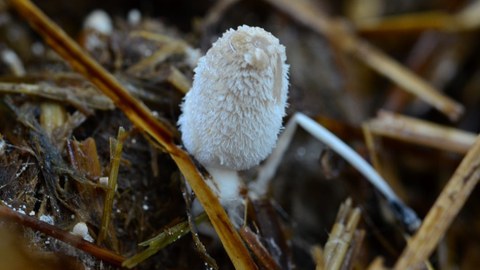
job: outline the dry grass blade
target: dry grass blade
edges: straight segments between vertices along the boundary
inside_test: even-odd
[[[265,247],[260,240],[258,235],[251,231],[250,227],[244,227],[240,229],[240,234],[241,236],[258,259],[259,264],[265,269],[274,270],[278,270],[282,268],[278,265]]]
[[[149,67],[155,66],[155,65],[164,61],[169,57],[176,54],[183,52],[184,50],[182,43],[176,42],[172,42],[164,45],[158,50],[148,57],[143,59],[137,63],[131,66],[126,72],[134,74],[140,72]]]
[[[123,267],[132,268],[134,267],[156,253],[163,248],[174,242],[190,232],[188,221],[185,221],[168,228],[158,235],[153,238],[139,244],[141,246],[148,246],[146,249],[131,257],[124,261],[122,264]],[[195,218],[195,223],[199,223],[203,222],[206,218],[206,214],[202,214]]]
[[[183,151],[179,151],[174,155],[172,157],[182,172],[186,179],[189,179],[189,183],[205,210],[210,219],[211,222],[219,236],[236,269],[257,269],[257,268],[246,248],[241,240],[239,235],[228,218],[225,211],[221,206],[217,198],[205,183],[197,169],[187,153]],[[202,195],[203,200],[199,199]],[[210,213],[206,210],[209,209]]]
[[[121,159],[121,155],[124,141],[127,137],[127,133],[122,126],[121,128],[120,126],[116,140],[111,140],[112,142],[113,153],[111,153],[111,158],[110,171],[108,181],[108,187],[105,198],[104,202],[104,206],[100,229],[99,235],[97,239],[97,244],[101,244],[108,234],[108,230],[110,223],[115,192],[117,187],[118,173]]]
[[[460,27],[464,30],[469,30],[476,29],[480,27],[480,16],[478,16],[478,15],[480,11],[480,1],[476,0],[471,3],[464,8],[456,15],[456,19],[459,27]]]
[[[450,225],[461,209],[480,178],[480,143],[480,137],[478,137],[473,147],[467,154],[445,187],[428,213],[422,225],[418,231],[412,238],[395,265],[395,269],[407,269],[410,267],[417,267],[427,260],[440,240],[443,238]]]
[[[187,93],[191,87],[191,83],[189,79],[179,70],[176,68],[172,66],[171,68],[170,66],[170,72],[166,80],[170,83],[183,94]]]
[[[453,16],[443,12],[433,12],[429,12],[410,14],[405,14],[389,17],[367,20],[358,22],[356,26],[357,30],[363,33],[380,32],[394,32],[421,31],[429,29],[442,30],[452,29],[456,22]]]
[[[445,12],[437,11],[433,11],[418,13],[397,15],[389,17],[371,19],[359,22],[356,26],[357,30],[363,33],[379,32],[390,33],[409,31],[441,30],[446,31],[466,31],[473,30],[480,27],[480,18],[478,14],[480,10],[480,1],[474,1],[472,4],[468,5],[461,11],[453,15]]]
[[[384,266],[384,262],[382,258],[381,257],[377,257],[377,258],[373,260],[373,262],[369,265],[367,269],[370,270],[383,270],[387,268]]]
[[[173,44],[177,45],[178,48],[184,50],[190,46],[187,43],[180,39],[176,39],[166,35],[161,34],[143,30],[139,30],[135,31],[132,31],[129,36],[133,38],[138,37],[154,41],[161,43],[169,44]]]
[[[325,268],[325,264],[323,252],[322,248],[319,246],[313,246],[311,250],[312,256],[316,265],[315,270],[324,270]]]
[[[257,269],[247,249],[243,243],[238,233],[234,228],[218,199],[206,184],[199,172],[187,153],[181,149],[174,143],[172,134],[166,126],[158,121],[144,104],[132,97],[124,87],[109,73],[89,56],[70,38],[44,14],[28,0],[13,0],[12,4],[18,11],[44,38],[49,45],[68,62],[74,69],[82,74],[95,85],[117,105],[136,126],[150,135],[167,150],[189,183],[210,219],[228,255],[237,269]]]
[[[379,135],[376,132],[375,134],[367,123],[362,124],[362,129],[366,146],[368,150],[370,159],[374,167],[393,189],[395,190],[399,197],[403,199],[408,198],[407,193],[397,174],[395,173],[393,168],[393,164],[381,158],[375,142],[375,135]]]
[[[42,84],[11,83],[2,83],[0,85],[0,92],[8,93],[23,94],[43,97],[46,98],[57,101],[68,102],[83,112],[89,112],[89,108],[104,110],[110,110],[114,108],[114,106],[111,100],[95,91],[87,88],[82,91],[70,89]]]
[[[119,267],[125,259],[121,256],[82,239],[82,237],[74,235],[66,231],[61,230],[55,226],[38,220],[29,216],[20,214],[5,206],[0,205],[0,219],[9,220],[45,234],[69,244],[94,256],[100,259],[108,262]]]
[[[352,48],[353,49],[352,53],[370,67],[391,80],[407,91],[415,95],[424,101],[428,103],[443,113],[451,119],[449,120],[457,120],[463,113],[464,109],[463,105],[440,93],[438,89],[436,89],[423,79],[406,68],[401,64],[388,56],[376,48],[365,42],[359,40]]]
[[[413,94],[439,110],[453,120],[458,119],[463,112],[464,109],[462,105],[442,94],[417,75],[413,73],[402,65],[368,43],[348,31],[342,24],[335,21],[327,16],[308,0],[295,1],[281,0],[266,0],[318,33],[325,35],[333,44],[346,53],[352,54],[373,69],[379,73],[390,79],[407,91]]]
[[[385,111],[380,111],[378,117],[367,122],[366,125],[373,134],[392,138],[411,143],[428,146],[439,149],[461,153],[467,153],[475,142],[476,135],[472,133],[457,129],[440,125],[425,121]]]
[[[178,54],[185,53],[192,50],[191,46],[181,39],[175,39],[166,35],[145,31],[135,31],[129,34],[132,38],[139,37],[161,43],[163,44],[157,51],[150,56],[143,59],[129,68],[127,72],[133,74],[140,73],[153,67],[157,64],[162,62],[173,55]],[[191,87],[191,81],[179,70],[173,66],[170,66],[166,80],[170,83],[183,94],[186,94]]]
[[[334,225],[324,249],[325,269],[340,269],[345,262],[345,257],[350,246],[355,232],[360,220],[360,208],[352,208],[352,203],[351,199],[347,199],[347,201],[341,205]]]
[[[207,13],[203,21],[203,27],[206,28],[217,23],[227,10],[233,6],[235,4],[239,2],[239,0],[220,0],[215,3]]]
[[[40,117],[39,121],[41,126],[49,137],[52,137],[54,130],[55,130],[61,127],[66,123],[67,113],[64,107],[56,102],[46,101],[41,103],[40,108]]]

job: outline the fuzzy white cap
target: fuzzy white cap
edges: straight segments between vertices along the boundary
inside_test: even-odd
[[[89,242],[93,242],[94,240],[89,234],[87,225],[83,222],[78,222],[73,228],[71,233],[74,235],[80,236],[85,240]]]
[[[178,122],[182,135],[183,142],[187,150],[204,166],[237,170],[245,170],[257,165],[269,155],[276,143],[277,138],[282,126],[282,121],[285,111],[288,89],[288,66],[286,62],[285,47],[280,44],[278,39],[262,28],[243,25],[235,30],[231,29],[225,32],[212,46],[205,56],[200,59],[196,69],[192,89],[187,93],[182,106],[182,114]]]
[[[98,31],[98,32],[106,35],[110,35],[113,31],[113,25],[112,20],[109,15],[105,11],[100,9],[96,9],[89,13],[85,19],[83,24],[83,28]]]

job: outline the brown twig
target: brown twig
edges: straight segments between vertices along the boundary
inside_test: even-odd
[[[385,33],[412,32],[430,30],[448,30],[450,31],[457,27],[455,17],[444,12],[436,11],[427,11],[429,12],[415,13],[411,13],[381,18],[372,19],[372,20],[359,21],[355,27],[362,33],[374,33],[378,32]]]
[[[369,156],[373,166],[380,173],[391,187],[395,190],[399,197],[405,200],[407,197],[407,193],[399,178],[394,172],[392,165],[388,160],[380,158],[380,153],[377,148],[375,141],[375,135],[368,124],[369,123],[364,123],[362,126],[365,144],[368,150]]]
[[[28,216],[16,212],[6,206],[0,205],[0,219],[11,221],[22,225],[23,226],[28,227],[71,245],[76,248],[81,250],[97,258],[110,263],[116,266],[121,266],[125,258],[121,256],[82,239],[82,237],[71,234],[69,232],[61,230],[57,227]]]
[[[434,32],[426,32],[419,35],[419,36],[408,55],[403,61],[406,66],[415,73],[423,77],[426,77],[429,71],[440,65],[432,64],[433,60],[441,53],[442,45],[448,42],[445,34]],[[383,108],[390,111],[399,112],[403,111],[405,108],[415,97],[403,90],[399,86],[394,84],[387,90],[390,92],[385,101],[382,107]],[[439,84],[432,81],[431,83],[440,88]]]
[[[61,87],[53,86],[46,84],[9,83],[1,82],[0,85],[0,92],[5,93],[11,93],[31,95],[43,97],[52,100],[63,102],[68,102],[84,113],[88,115],[92,114],[90,108],[102,110],[110,110],[114,108],[112,101],[103,95],[91,89],[82,89],[82,91],[75,89],[74,90]]]
[[[166,125],[159,122],[145,105],[135,98],[119,83],[115,77],[108,72],[88,55],[64,32],[32,3],[27,0],[14,0],[10,3],[37,31],[53,49],[67,61],[75,70],[83,75],[102,91],[106,95],[111,98],[114,102],[136,126],[143,130],[153,138],[167,150],[189,183],[206,212],[228,255],[237,269],[257,269],[247,249],[243,243],[238,233],[234,228],[218,199],[206,184],[189,155],[174,143],[173,135]]]
[[[439,149],[461,153],[465,153],[471,148],[475,141],[476,134],[457,129],[401,115],[385,111],[380,111],[377,117],[369,121],[365,124],[374,135],[380,135],[411,143],[428,146]]]
[[[428,213],[422,225],[418,231],[409,242],[396,264],[394,269],[410,269],[413,267],[419,267],[430,255],[439,242],[444,236],[446,231],[465,203],[470,194],[480,179],[480,144],[480,137],[477,137],[475,144],[467,154],[445,187]]]
[[[472,1],[472,3],[464,7],[461,11],[454,14],[450,14],[440,11],[431,11],[416,13],[410,13],[388,17],[380,18],[364,21],[360,21],[356,26],[359,31],[363,33],[379,32],[386,33],[410,32],[415,31],[438,30],[452,32],[471,31],[480,27],[480,20],[477,13],[480,11],[480,1]]]
[[[266,269],[275,270],[279,270],[280,268],[263,244],[260,241],[259,237],[254,233],[253,233],[249,227],[242,227],[239,231],[242,238],[247,244],[252,251],[258,259],[260,265],[261,265]]]

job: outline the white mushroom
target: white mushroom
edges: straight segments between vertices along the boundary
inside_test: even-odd
[[[80,236],[85,240],[89,242],[93,242],[94,240],[91,236],[88,231],[88,228],[85,222],[78,222],[73,228],[71,232],[73,235]]]
[[[89,13],[85,19],[83,24],[83,28],[92,30],[96,31],[105,35],[109,35],[112,33],[113,29],[113,25],[112,20],[109,15],[105,11],[100,9],[96,9]]]
[[[288,66],[286,62],[285,47],[280,44],[278,39],[262,28],[243,25],[235,30],[231,29],[225,32],[199,61],[191,90],[187,93],[182,106],[182,114],[178,120],[185,148],[212,174],[222,205],[238,205],[238,190],[242,184],[237,175],[237,171],[251,168],[257,165],[269,155],[276,144],[285,111],[288,89]]]
[[[182,109],[183,113],[178,122],[182,135],[183,142],[187,150],[201,163],[206,167],[225,168],[236,170],[245,170],[257,165],[269,155],[276,143],[285,111],[288,87],[288,67],[285,63],[285,49],[273,35],[258,27],[250,27],[244,25],[235,30],[228,30],[199,61],[198,65],[195,69],[195,74],[192,89],[187,93]]]

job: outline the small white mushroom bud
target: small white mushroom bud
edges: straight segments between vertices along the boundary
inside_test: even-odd
[[[137,25],[141,22],[142,18],[142,16],[141,12],[137,9],[132,9],[128,12],[127,16],[127,20],[130,25]]]
[[[89,234],[87,225],[83,222],[78,222],[73,228],[71,232],[74,235],[80,236],[85,240],[89,242],[93,242],[94,240]]]
[[[113,29],[113,25],[112,20],[109,15],[105,11],[98,9],[97,9],[92,11],[92,12],[88,14],[84,21],[83,26],[84,29],[88,29],[96,31],[105,35],[109,35],[112,33]]]
[[[225,32],[199,61],[198,65],[195,69],[195,74],[192,89],[187,93],[182,106],[182,114],[178,122],[182,135],[183,142],[187,150],[203,165],[208,168],[239,170],[245,170],[257,165],[269,155],[276,143],[278,135],[282,127],[282,119],[285,114],[288,86],[288,66],[286,62],[285,49],[272,34],[259,27],[252,27],[244,25],[239,27],[235,30],[231,29]]]

